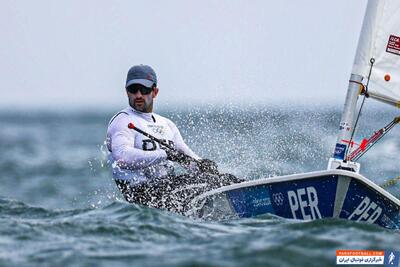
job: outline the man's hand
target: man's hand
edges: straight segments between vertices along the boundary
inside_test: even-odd
[[[187,157],[181,152],[177,150],[169,148],[168,147],[162,146],[161,148],[166,152],[167,156],[167,160],[168,160],[180,163],[186,163],[187,161]]]
[[[203,172],[213,174],[219,174],[218,167],[218,166],[214,161],[207,159],[200,159],[199,162],[199,168],[201,172]]]

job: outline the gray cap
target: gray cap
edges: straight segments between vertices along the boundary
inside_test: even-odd
[[[127,75],[126,85],[125,88],[133,84],[141,84],[144,86],[148,87],[152,87],[154,83],[156,86],[157,84],[157,79],[155,71],[149,66],[145,65],[137,65],[132,67],[131,67]]]

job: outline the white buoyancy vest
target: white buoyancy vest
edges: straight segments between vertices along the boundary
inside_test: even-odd
[[[139,183],[157,177],[162,177],[170,174],[173,170],[172,162],[168,161],[165,151],[161,149],[159,144],[140,133],[128,128],[128,124],[132,123],[138,128],[152,135],[157,138],[166,140],[174,145],[176,149],[196,159],[200,159],[185,143],[179,131],[173,122],[168,119],[153,113],[145,113],[139,112],[130,107],[128,107],[115,115],[110,121],[107,133],[107,145],[108,149],[111,153],[110,159],[112,162],[113,175],[114,179],[126,180],[133,184]]]

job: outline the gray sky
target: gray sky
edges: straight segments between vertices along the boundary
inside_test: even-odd
[[[27,1],[2,0],[0,6],[0,35],[1,39],[0,60],[1,83],[0,88],[0,107],[57,107],[61,108],[82,107],[122,107],[126,105],[124,86],[127,71],[131,65],[142,63],[151,65],[157,72],[160,90],[158,103],[164,105],[247,103],[260,103],[296,101],[304,103],[330,102],[343,103],[367,0],[314,1],[309,0],[247,1],[216,0],[192,1],[76,1]]]

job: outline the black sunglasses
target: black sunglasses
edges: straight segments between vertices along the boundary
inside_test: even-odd
[[[132,84],[126,88],[129,93],[136,94],[139,90],[142,95],[146,95],[150,93],[151,93],[154,88],[154,86],[152,87],[147,87],[143,85],[139,84]]]

